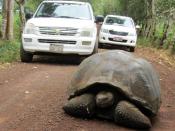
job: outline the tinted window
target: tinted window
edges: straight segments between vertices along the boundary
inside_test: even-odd
[[[92,19],[90,11],[88,5],[75,4],[59,3],[43,3],[36,14],[35,17],[48,17],[65,18],[69,18],[86,19]]]

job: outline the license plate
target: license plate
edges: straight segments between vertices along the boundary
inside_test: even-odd
[[[123,41],[123,39],[119,37],[114,37],[113,40],[116,41]]]
[[[63,45],[59,45],[51,44],[50,47],[50,51],[53,52],[58,53],[62,53],[63,51]]]

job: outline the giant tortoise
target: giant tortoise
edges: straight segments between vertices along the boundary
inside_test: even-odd
[[[128,52],[123,51],[119,50],[114,51],[109,51],[100,53],[92,56],[84,60],[80,65],[77,72],[75,73],[68,89],[68,94],[69,96],[68,101],[63,108],[65,112],[71,115],[76,116],[88,118],[94,116],[106,119],[113,120],[118,124],[129,127],[134,128],[143,129],[152,127],[151,118],[155,116],[158,112],[161,103],[161,99],[159,77],[150,63],[143,59],[139,58]]]

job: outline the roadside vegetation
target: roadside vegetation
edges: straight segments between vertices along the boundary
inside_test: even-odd
[[[108,14],[123,15],[129,16],[133,18],[137,24],[141,26],[141,29],[137,31],[139,36],[138,43],[140,45],[146,47],[156,48],[166,50],[172,55],[175,55],[175,0],[118,0],[78,0],[81,1],[87,1],[91,3],[94,9],[95,15],[102,15],[104,16]],[[8,12],[5,11],[3,6],[3,11],[0,16],[0,30],[1,28],[0,37],[1,35],[0,44],[0,63],[16,61],[19,57],[19,47],[21,39],[21,33],[23,22],[21,19],[20,11],[22,11],[23,7],[30,9],[31,11],[35,11],[36,8],[42,0],[32,0],[28,1],[22,0],[10,0],[8,1],[4,0],[0,0],[4,3],[10,2],[13,12],[14,16],[12,24],[13,26],[7,28],[6,26],[11,25],[9,24],[5,25],[3,20],[7,20],[4,14]],[[7,31],[8,28],[12,29],[12,31]]]
[[[6,63],[7,62],[11,62],[15,61],[19,59],[19,54],[20,40],[21,36],[20,29],[20,21],[18,15],[18,13],[15,13],[14,26],[14,39],[12,40],[4,39],[0,39],[0,64]],[[2,17],[0,17],[0,22],[2,22]],[[0,27],[1,29],[1,25]]]
[[[0,41],[0,63],[3,63],[1,64],[8,62],[12,62],[18,60],[19,56],[19,45],[18,41],[8,41],[2,40],[4,41]]]
[[[129,16],[133,18],[137,24],[141,26],[141,30],[138,30],[139,39],[138,44],[144,46],[155,47],[155,48],[167,50],[173,55],[175,54],[175,0],[123,0],[101,0],[93,1],[91,0],[93,4],[94,8],[96,14],[103,14],[104,16],[108,14],[122,15]]]
[[[14,3],[14,13],[13,11],[14,15],[13,28],[13,38],[11,39],[6,38],[2,38],[2,18],[3,20],[2,15],[3,15],[1,12],[0,19],[0,30],[1,28],[0,37],[1,37],[0,40],[0,64],[8,63],[13,62],[19,59],[19,54],[21,38],[21,28],[22,30],[21,25],[20,16],[19,7],[17,3]],[[25,7],[28,9],[31,9],[29,10],[34,11],[40,2],[42,0],[34,1],[33,0],[28,2],[27,2]]]

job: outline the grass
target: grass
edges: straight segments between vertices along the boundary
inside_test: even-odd
[[[148,49],[151,51],[153,51],[159,55],[162,60],[163,60],[170,65],[170,66],[175,67],[175,53],[174,55],[175,50],[173,52],[172,49],[168,49],[167,47],[167,49],[164,47],[160,48],[161,47],[157,45],[159,45],[158,41],[156,44],[156,41],[151,40],[147,38],[142,37],[138,37],[137,45],[139,48],[143,48]],[[175,49],[175,46],[174,44],[173,47],[174,45],[173,49]],[[164,45],[165,46],[165,42]]]
[[[13,62],[19,59],[19,46],[20,48],[19,42],[13,41],[14,42],[6,41],[0,41],[0,64],[9,63]]]
[[[10,63],[15,61],[19,59],[19,49],[20,45],[19,43],[21,42],[19,42],[21,38],[20,25],[19,14],[15,13],[14,20],[14,39],[13,41],[1,40],[0,38],[0,64]],[[2,17],[0,14],[0,23],[3,23],[2,22]],[[0,28],[1,28],[1,24],[0,24]]]
[[[138,46],[143,47],[152,47],[153,45],[152,46],[152,41],[146,38],[142,37],[138,37],[137,42]]]
[[[14,39],[16,40],[20,40],[21,38],[21,25],[20,27],[21,23],[20,21],[19,14],[17,13],[15,13],[14,18]]]

